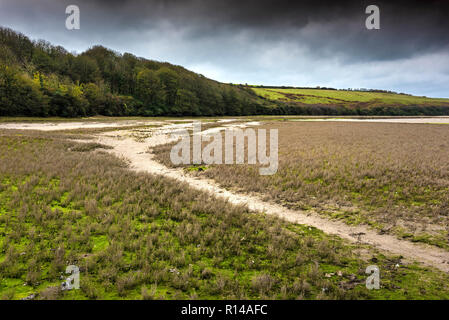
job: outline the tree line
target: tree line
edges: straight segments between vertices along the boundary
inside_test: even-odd
[[[137,57],[129,53],[120,54],[101,46],[95,46],[78,55],[68,52],[62,47],[52,45],[44,40],[32,41],[24,35],[7,28],[0,28],[0,116],[53,116],[72,117],[96,115],[115,116],[128,116],[132,115],[145,116],[214,116],[260,114],[269,113],[268,109],[276,107],[275,103],[265,101],[243,86],[237,86],[216,82],[178,66],[163,62],[159,62]]]

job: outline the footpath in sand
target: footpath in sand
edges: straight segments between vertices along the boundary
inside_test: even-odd
[[[171,124],[157,128],[147,129],[153,131],[140,139],[136,139],[131,130],[122,130],[101,134],[96,136],[98,142],[114,147],[110,152],[129,161],[132,170],[143,171],[153,174],[161,175],[184,182],[198,190],[209,192],[217,197],[224,199],[233,204],[240,205],[245,205],[252,211],[261,212],[279,217],[290,222],[312,226],[318,228],[326,233],[335,235],[353,242],[359,242],[370,245],[380,250],[404,257],[407,261],[417,261],[429,266],[435,267],[449,273],[449,252],[433,246],[401,240],[391,235],[379,234],[365,226],[350,226],[338,221],[328,220],[310,212],[291,210],[280,205],[264,201],[257,196],[231,192],[218,186],[213,180],[194,177],[186,173],[181,169],[169,168],[154,160],[148,148],[174,141],[170,137],[170,133],[186,128],[190,124]],[[257,125],[257,123],[247,123],[247,125]],[[227,127],[233,126],[230,123]],[[217,127],[212,129],[216,131]]]

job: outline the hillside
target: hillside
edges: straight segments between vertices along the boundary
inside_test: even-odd
[[[438,99],[420,98],[402,94],[309,89],[261,87],[226,84],[212,80],[179,66],[138,57],[130,53],[121,54],[101,46],[95,46],[80,54],[70,53],[62,47],[52,45],[44,40],[32,41],[27,37],[10,29],[0,27],[0,116],[29,116],[48,117],[52,116],[73,117],[98,115],[113,116],[228,116],[251,115],[449,115],[449,99]]]
[[[258,95],[268,100],[277,101],[281,101],[287,105],[294,105],[305,110],[310,110],[314,107],[321,110],[316,111],[329,110],[324,113],[380,115],[408,114],[417,115],[432,115],[447,114],[447,109],[449,106],[449,99],[442,99],[414,96],[407,94],[376,90],[359,91],[355,90],[343,90],[311,88],[260,87],[251,87],[251,89]]]
[[[62,116],[67,117],[86,116],[99,114],[109,116],[137,115],[142,116],[157,116],[161,115],[180,116],[190,115],[197,116],[260,114],[266,113],[270,104],[242,86],[234,86],[217,82],[178,66],[163,62],[159,62],[137,57],[129,53],[120,54],[101,46],[95,46],[77,56],[58,46],[54,46],[44,40],[32,41],[24,35],[7,28],[0,28],[0,116]]]

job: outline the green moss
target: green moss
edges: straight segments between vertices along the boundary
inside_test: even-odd
[[[208,167],[204,165],[193,165],[191,166],[190,166],[184,169],[187,171],[190,172],[206,171]]]
[[[99,236],[95,236],[91,237],[92,243],[93,243],[93,247],[92,251],[93,253],[97,252],[104,251],[109,245],[108,237],[105,235],[101,235]]]

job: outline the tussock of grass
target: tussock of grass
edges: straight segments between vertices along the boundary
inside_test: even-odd
[[[112,147],[103,144],[97,143],[79,143],[74,146],[68,149],[71,151],[78,152],[87,152],[92,151],[98,149],[112,149]]]

